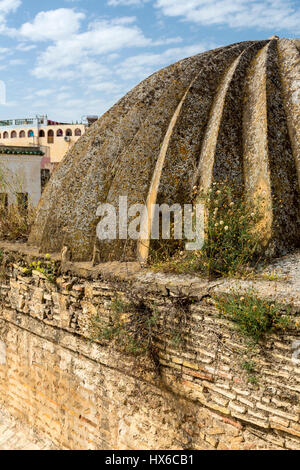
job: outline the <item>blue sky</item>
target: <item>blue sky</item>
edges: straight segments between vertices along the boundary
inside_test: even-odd
[[[46,113],[52,120],[75,121],[88,114],[102,114],[130,89],[153,72],[182,58],[219,46],[241,41],[267,38],[274,34],[284,37],[300,37],[300,0],[83,0],[0,0],[0,79],[6,84],[6,104],[0,104],[0,119],[28,117]]]

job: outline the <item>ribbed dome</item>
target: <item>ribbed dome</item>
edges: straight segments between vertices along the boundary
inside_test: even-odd
[[[97,208],[102,201],[118,206],[119,196],[128,196],[128,203],[190,203],[193,184],[199,184],[205,191],[216,181],[227,179],[232,184],[241,186],[250,200],[263,200],[264,219],[260,229],[267,245],[270,241],[277,254],[284,253],[300,245],[300,203],[299,192],[300,170],[300,40],[276,39],[245,42],[214,50],[185,59],[154,74],[131,91],[96,122],[70,151],[52,177],[42,197],[37,216],[29,241],[45,251],[57,251],[68,245],[74,260],[92,260],[95,243],[99,244],[101,260],[136,259],[137,242],[120,240],[100,243],[96,240]]]

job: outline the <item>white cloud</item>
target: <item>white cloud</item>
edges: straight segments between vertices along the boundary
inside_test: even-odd
[[[104,82],[96,83],[90,83],[88,86],[88,91],[91,92],[98,91],[96,92],[111,93],[120,93],[121,89],[120,83],[118,83],[111,81],[102,81]]]
[[[16,46],[16,50],[24,52],[27,52],[31,50],[36,49],[37,46],[35,45],[31,45],[23,43],[21,43]]]
[[[16,11],[21,4],[21,0],[0,0],[0,31],[1,33],[6,31],[7,30],[6,23],[6,19],[9,14]]]
[[[35,92],[35,94],[36,96],[41,97],[45,97],[50,95],[54,93],[55,92],[57,92],[57,90],[49,89],[42,89]]]
[[[288,30],[296,33],[300,31],[300,6],[298,0],[219,0],[156,0],[155,6],[160,9],[164,15],[174,17],[180,17],[188,21],[202,25],[224,25],[233,28],[255,28],[271,30],[275,33],[279,30]]]
[[[160,68],[171,64],[183,58],[198,54],[206,50],[216,47],[216,45],[199,43],[199,44],[192,45],[179,48],[170,48],[159,54],[147,53],[130,57],[121,63],[118,67],[118,73],[125,79],[132,79],[134,78],[139,80],[150,75],[152,73]]]
[[[150,0],[108,0],[108,2],[107,2],[109,6],[140,6],[149,1]]]
[[[9,61],[9,65],[11,66],[15,66],[24,65],[26,62],[24,60],[20,59],[12,59]]]
[[[93,58],[102,56],[120,51],[125,48],[150,46],[152,43],[151,39],[145,37],[141,30],[134,24],[135,18],[130,17],[114,19],[110,21],[106,20],[102,20],[92,23],[87,31],[71,35],[63,39],[57,40],[54,45],[49,46],[38,58],[38,63],[34,70],[34,75],[39,78],[48,77],[58,73],[60,78],[65,77],[71,78],[71,70],[76,68],[84,73],[102,75],[103,67],[101,64],[93,62]]]
[[[33,22],[23,24],[18,33],[23,37],[30,40],[35,41],[67,39],[79,31],[80,23],[85,17],[84,13],[76,12],[73,9],[61,8],[56,10],[42,11],[37,14]]]
[[[16,11],[17,9],[21,4],[21,0],[0,0],[0,13],[3,14],[8,14],[8,13]]]

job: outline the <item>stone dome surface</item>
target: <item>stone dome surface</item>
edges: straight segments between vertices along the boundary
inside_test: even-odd
[[[75,261],[90,261],[97,245],[101,261],[137,259],[137,241],[120,240],[99,242],[96,237],[97,209],[100,203],[109,203],[118,206],[119,196],[128,196],[128,204],[141,203],[191,203],[192,187],[196,184],[207,191],[214,181],[228,180],[231,184],[241,186],[250,200],[262,199],[264,215],[260,229],[266,246],[271,243],[275,254],[283,254],[300,245],[300,39],[274,39],[243,42],[203,53],[183,60],[154,74],[133,89],[94,124],[69,152],[51,178],[43,194],[29,241],[44,251],[58,251],[68,246]],[[147,258],[147,250],[142,255]]]

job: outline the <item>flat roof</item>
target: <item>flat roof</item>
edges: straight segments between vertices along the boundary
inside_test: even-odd
[[[25,127],[23,128],[42,126],[54,126],[59,125],[63,126],[82,125],[86,125],[82,122],[78,123],[70,122],[61,122],[49,119],[45,115],[40,117],[31,118],[17,119],[7,119],[9,120],[0,119],[0,128],[4,128]]]
[[[0,154],[25,155],[33,155],[42,156],[46,154],[39,148],[35,147],[10,146],[8,146],[0,145]]]

